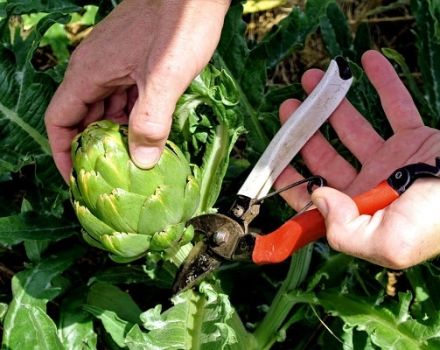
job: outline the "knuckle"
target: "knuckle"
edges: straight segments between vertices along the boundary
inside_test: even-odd
[[[87,68],[91,65],[94,55],[93,47],[89,49],[87,42],[83,42],[73,51],[70,57],[67,72],[68,73],[71,71],[83,70]]]
[[[164,121],[156,121],[141,119],[132,121],[131,128],[133,133],[151,141],[156,142],[161,141],[167,137],[169,133],[169,128],[168,124]]]
[[[333,225],[329,225],[327,228],[327,236],[326,236],[328,243],[334,250],[339,251],[339,252],[344,251],[344,243],[342,239],[343,235],[341,235],[342,231],[341,232],[342,228],[336,227]]]
[[[396,249],[385,249],[382,254],[384,263],[383,265],[386,267],[397,270],[402,270],[410,267],[414,265],[412,257],[412,253],[410,249]]]
[[[415,265],[416,252],[416,248],[411,241],[410,237],[411,235],[404,234],[402,235],[393,235],[389,236],[387,240],[381,244],[382,249],[381,253],[383,262],[384,261],[383,265],[389,268],[400,270],[408,268]]]

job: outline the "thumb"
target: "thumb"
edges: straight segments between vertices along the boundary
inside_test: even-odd
[[[139,92],[137,100],[133,106],[129,119],[129,144],[130,154],[134,163],[139,167],[145,169],[153,167],[159,160],[170,131],[173,113],[178,99],[185,90],[186,85],[181,83],[179,87],[178,85],[168,81],[162,81],[158,84],[151,80],[145,87],[139,86]]]
[[[365,232],[365,227],[368,223],[369,216],[360,216],[356,203],[347,195],[335,189],[328,187],[323,187],[315,190],[310,198],[323,216],[326,224],[327,239],[331,247],[336,250],[352,254],[356,254],[362,246],[360,239],[365,238],[364,235],[358,235],[361,231]]]

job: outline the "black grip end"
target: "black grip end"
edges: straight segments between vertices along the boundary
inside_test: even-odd
[[[352,78],[352,73],[348,63],[342,56],[338,56],[334,58],[337,64],[338,65],[340,78],[344,80],[348,80],[348,79]]]

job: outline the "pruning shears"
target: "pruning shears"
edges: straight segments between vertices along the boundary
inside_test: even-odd
[[[324,219],[317,209],[303,210],[272,232],[262,235],[252,231],[249,225],[258,214],[262,201],[266,198],[275,180],[308,140],[330,116],[342,101],[349,89],[353,79],[348,63],[341,57],[336,57],[330,64],[323,78],[308,97],[290,117],[274,137],[239,190],[234,203],[228,212],[207,214],[196,216],[188,222],[203,238],[196,244],[181,267],[173,286],[174,292],[178,292],[193,286],[225,262],[230,261],[251,261],[256,264],[274,264],[284,261],[300,248],[325,236],[326,232]],[[416,179],[423,177],[440,177],[440,158],[436,158],[436,166],[421,163],[411,164],[398,169],[387,178],[372,189],[353,198],[357,205],[361,214],[372,214],[390,204],[409,188]],[[325,186],[325,179],[319,176],[312,176],[288,187],[306,183],[310,193],[315,186]]]

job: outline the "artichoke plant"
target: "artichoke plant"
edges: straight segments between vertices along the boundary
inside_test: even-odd
[[[131,160],[128,152],[127,135],[127,128],[106,120],[90,124],[87,128],[72,141],[73,168],[70,180],[70,186],[74,210],[83,228],[83,237],[91,245],[109,251],[114,260],[122,262],[134,260],[151,251],[160,252],[186,244],[193,238],[194,233],[191,226],[186,227],[185,222],[195,214],[199,201],[199,185],[186,158],[175,144],[168,142],[157,165],[151,169],[145,170],[138,168]]]

